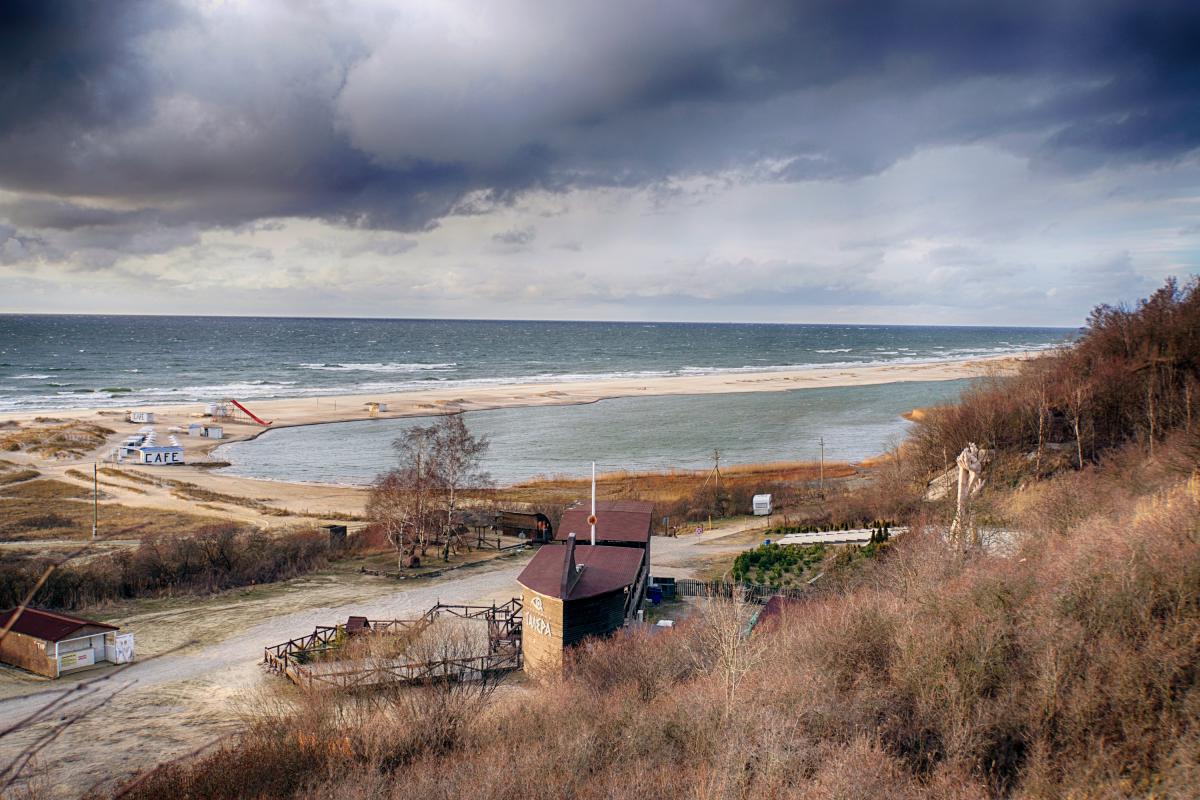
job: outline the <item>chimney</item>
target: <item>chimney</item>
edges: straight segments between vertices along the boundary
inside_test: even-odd
[[[576,533],[570,532],[567,539],[567,552],[560,584],[560,593],[561,599],[566,600],[574,587],[577,583],[583,570],[583,566],[576,566],[575,557]]]

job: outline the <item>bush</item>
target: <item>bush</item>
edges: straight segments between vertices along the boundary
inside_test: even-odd
[[[285,579],[325,566],[331,556],[328,535],[318,531],[295,531],[271,536],[256,529],[245,530],[233,525],[217,525],[188,536],[164,536],[143,540],[137,548],[96,557],[81,563],[69,562],[53,571],[34,599],[33,604],[66,611],[114,600],[172,594],[202,594],[236,587]],[[18,604],[50,563],[38,558],[0,567],[0,608]]]

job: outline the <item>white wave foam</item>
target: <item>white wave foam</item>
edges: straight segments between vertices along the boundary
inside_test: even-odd
[[[47,379],[51,377],[50,375],[42,374],[28,374],[24,375],[9,376],[9,380],[38,380]]]
[[[451,370],[458,366],[455,362],[443,363],[373,363],[304,363],[297,365],[305,369],[323,371],[346,372],[356,371],[365,372],[402,373]]]
[[[421,364],[422,369],[408,371],[413,377],[406,380],[348,380],[344,382],[316,384],[293,381],[236,381],[222,384],[143,388],[121,393],[66,391],[4,398],[0,403],[0,412],[73,407],[106,407],[139,404],[205,402],[231,397],[241,400],[324,396],[334,394],[374,394],[401,393],[429,389],[435,386],[442,389],[539,383],[560,383],[698,375],[781,372],[804,369],[824,370],[968,360],[1007,353],[1028,352],[1055,348],[1056,343],[1044,344],[1020,344],[1003,347],[954,348],[937,352],[930,348],[919,354],[879,358],[877,353],[864,354],[862,358],[821,363],[817,362],[776,365],[747,365],[739,367],[707,367],[689,366],[673,369],[587,373],[557,373],[550,371],[524,375],[462,378],[432,374],[419,379],[415,374],[426,374],[436,368],[451,369],[455,364]],[[349,372],[356,365],[348,364],[320,365],[328,371]],[[390,370],[369,369],[364,372],[386,372]],[[404,374],[404,370],[392,369],[393,373]]]

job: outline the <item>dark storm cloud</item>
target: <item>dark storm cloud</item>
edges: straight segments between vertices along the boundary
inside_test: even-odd
[[[502,204],[527,188],[646,184],[673,174],[711,173],[769,162],[774,181],[845,180],[877,172],[924,147],[983,141],[1029,157],[1039,169],[1087,170],[1109,163],[1171,161],[1195,151],[1200,136],[1200,3],[1055,1],[998,3],[850,1],[732,3],[725,0],[562,5],[552,14],[541,4],[479,4],[466,13],[455,3],[421,14],[357,4],[259,3],[224,11],[160,2],[80,2],[9,2],[0,7],[0,187],[23,196],[0,215],[19,229],[71,232],[70,248],[121,247],[120,231],[177,229],[189,240],[194,229],[286,216],[314,217],[352,226],[419,231],[446,215]],[[440,25],[438,11],[459,17]]]

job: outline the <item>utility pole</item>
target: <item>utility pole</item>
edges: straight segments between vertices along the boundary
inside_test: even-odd
[[[93,489],[93,519],[92,536],[93,540],[97,538],[98,522],[98,463],[94,461],[93,468],[93,478],[94,482]]]
[[[823,436],[819,437],[820,453],[819,482],[819,491],[823,496],[824,488],[824,443]]]

